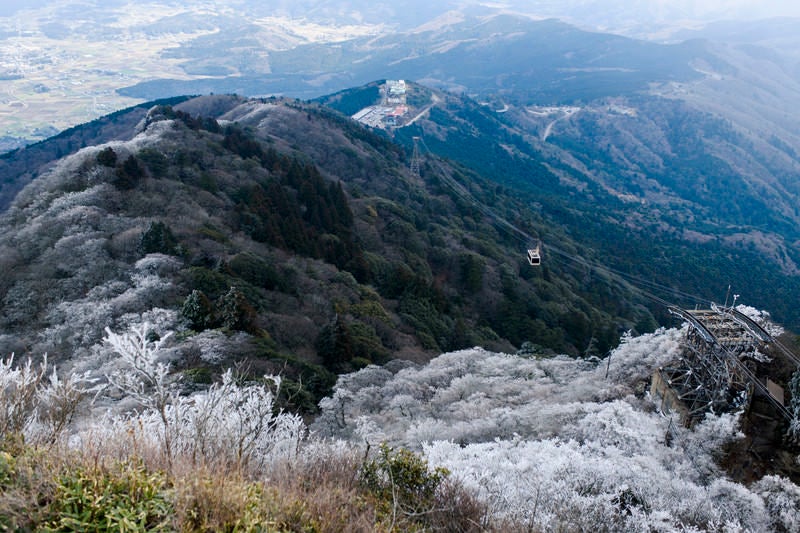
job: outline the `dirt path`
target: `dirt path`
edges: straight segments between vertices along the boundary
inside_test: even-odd
[[[423,116],[429,112],[431,108],[440,102],[442,100],[438,96],[434,94],[431,99],[431,103],[427,106],[408,122],[401,127],[406,127],[411,125]]]
[[[555,119],[547,125],[544,131],[541,136],[541,141],[545,142],[552,133],[553,128],[558,122],[569,118],[579,111],[579,108],[568,108],[562,112],[565,114]]]

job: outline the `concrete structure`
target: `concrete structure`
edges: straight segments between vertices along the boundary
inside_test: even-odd
[[[404,116],[408,115],[409,109],[407,105],[407,86],[405,80],[387,80],[385,84],[381,87],[381,102],[363,109],[352,116],[353,119],[370,127],[379,128],[396,127],[402,125]]]

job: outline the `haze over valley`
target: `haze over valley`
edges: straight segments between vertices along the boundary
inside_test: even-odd
[[[793,5],[776,3],[726,2],[724,6],[690,3],[540,2],[512,2],[489,4],[477,2],[413,3],[409,4],[342,2],[205,2],[187,7],[178,2],[150,2],[145,6],[120,1],[77,3],[65,1],[4,4],[0,17],[0,95],[0,135],[6,149],[51,135],[63,129],[145,100],[182,93],[233,92],[249,95],[283,94],[307,99],[396,74],[473,93],[493,87],[502,73],[482,72],[486,64],[473,73],[485,79],[466,79],[448,56],[453,49],[476,53],[475,47],[499,47],[486,39],[512,30],[488,23],[486,18],[503,14],[534,22],[556,17],[581,29],[672,43],[691,38],[767,47],[777,54],[782,67],[796,79],[797,41],[790,23],[773,20],[753,23],[753,19],[799,15]],[[566,72],[639,72],[645,67],[641,82],[663,82],[665,77],[685,79],[688,57],[680,58],[684,72],[671,60],[643,65],[603,53],[574,63],[559,44],[579,48],[591,42],[592,36],[564,35],[565,27],[554,34],[523,23],[522,32],[543,34],[542,41],[516,42],[511,55],[532,63],[538,58],[524,56],[539,49],[548,62]],[[558,96],[561,101],[598,95],[574,94],[574,90]],[[455,72],[438,72],[436,67],[450,64]],[[433,65],[419,64],[432,53]],[[616,46],[637,47],[641,45],[616,42]],[[702,62],[691,67],[706,72]],[[546,103],[528,98],[533,105]],[[521,70],[510,65],[507,71]]]

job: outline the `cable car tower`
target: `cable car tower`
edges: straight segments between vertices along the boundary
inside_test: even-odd
[[[786,408],[784,390],[766,374],[770,369],[757,365],[759,353],[771,345],[780,351],[789,361],[798,364],[800,360],[756,322],[733,307],[722,307],[712,304],[710,309],[685,310],[672,305],[668,308],[670,313],[684,320],[688,325],[686,338],[682,345],[682,353],[677,361],[655,370],[651,386],[651,395],[656,398],[663,413],[677,411],[686,426],[691,426],[709,412],[718,414],[750,405],[756,394],[765,401],[771,403],[775,414],[791,421],[792,415]]]
[[[413,136],[413,151],[411,160],[410,165],[410,170],[413,175],[418,178],[420,177],[420,171],[421,157],[420,153],[419,146],[421,139],[422,138],[418,136]]]

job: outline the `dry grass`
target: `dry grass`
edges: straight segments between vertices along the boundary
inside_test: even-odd
[[[0,530],[22,531],[79,529],[78,524],[89,530],[106,531],[114,517],[130,515],[132,521],[139,517],[141,527],[135,531],[156,527],[160,530],[194,532],[247,531],[380,532],[433,531],[450,532],[491,531],[485,522],[485,508],[459,484],[449,479],[441,484],[433,507],[417,514],[397,512],[397,505],[364,485],[360,474],[365,458],[354,451],[336,450],[275,465],[266,472],[246,472],[232,466],[201,467],[178,460],[167,470],[158,455],[139,449],[144,455],[135,454],[132,446],[127,448],[128,456],[117,445],[108,456],[93,446],[78,452],[57,446],[36,448],[17,441],[6,441],[0,453]]]

